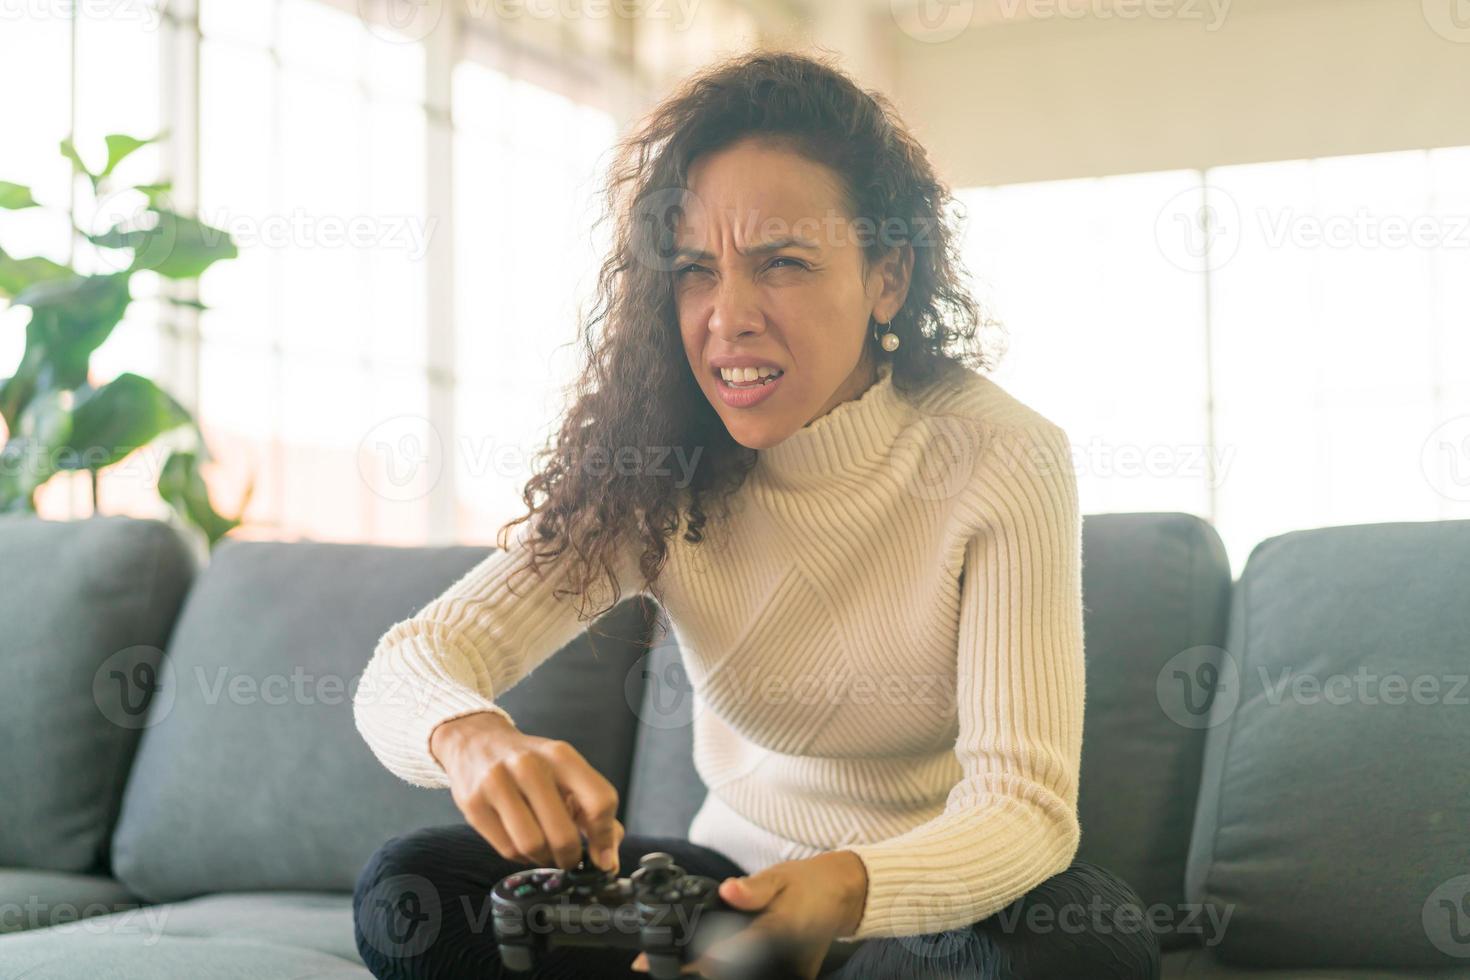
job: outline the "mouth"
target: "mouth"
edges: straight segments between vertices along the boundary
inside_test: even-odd
[[[720,400],[728,407],[738,409],[750,408],[770,397],[783,382],[785,370],[768,366],[760,367],[712,368]]]
[[[772,384],[784,375],[784,371],[777,368],[761,367],[759,368],[723,368],[715,369],[716,377],[723,386],[736,390],[757,389]]]

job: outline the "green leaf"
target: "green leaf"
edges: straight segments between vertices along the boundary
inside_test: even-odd
[[[16,296],[13,304],[29,306],[38,312],[44,309],[65,308],[79,314],[92,315],[117,304],[127,294],[127,276],[124,272],[109,275],[77,276],[66,280],[38,282]]]
[[[0,452],[0,512],[25,512],[34,510],[33,492],[64,466],[72,424],[72,414],[64,405],[62,391],[54,390],[43,394],[30,402],[21,416],[11,438]]]
[[[215,511],[210,501],[207,487],[200,471],[200,462],[195,452],[174,452],[164,465],[159,481],[159,495],[185,520],[199,527],[205,534],[212,545],[229,531],[240,525],[240,517],[232,519],[224,517]],[[253,488],[253,478],[241,506],[241,518]]]
[[[105,167],[98,177],[105,177],[111,174],[117,165],[128,156],[138,149],[161,139],[166,134],[161,133],[151,138],[141,139],[125,134],[110,134],[104,137],[108,152],[108,161]]]
[[[216,261],[235,257],[238,252],[228,233],[165,208],[151,207],[144,213],[153,217],[151,226],[142,226],[131,219],[99,234],[84,234],[90,242],[105,248],[134,250],[134,258],[129,271],[149,270],[172,279],[194,279]]]
[[[133,245],[136,250],[130,271],[150,270],[171,279],[190,279],[199,276],[214,262],[236,257],[239,252],[227,231],[203,224],[196,219],[164,209],[154,209],[159,218],[154,228],[145,231],[143,240]]]
[[[66,278],[76,274],[70,269],[42,257],[33,257],[17,259],[0,250],[0,297],[8,298],[16,296],[29,286],[38,282]]]
[[[0,410],[8,422],[16,417],[34,391],[54,388],[75,389],[85,383],[90,356],[105,341],[124,314],[131,299],[127,272],[104,276],[79,276],[31,284],[13,299],[13,304],[30,306],[33,312],[27,328],[27,341],[20,368],[0,393]]]
[[[6,181],[0,180],[0,208],[12,210],[18,210],[37,206],[30,189],[26,186]]]
[[[136,228],[128,228],[123,225],[119,224],[99,234],[93,234],[82,232],[90,242],[101,247],[116,249],[131,248],[136,248],[146,243],[151,230]]]
[[[124,373],[112,381],[94,390],[73,408],[71,445],[79,458],[67,461],[63,468],[98,470],[118,462],[164,433],[190,422],[190,416],[186,409],[151,381],[136,374]]]
[[[60,152],[72,163],[74,172],[87,175],[95,190],[99,180],[99,176],[91,172],[82,160],[72,140],[68,138],[60,141]]]
[[[172,183],[168,181],[154,183],[135,185],[132,189],[147,195],[151,205],[157,206],[164,195],[172,190]]]
[[[37,380],[41,366],[41,357],[38,350],[34,350],[28,346],[14,375],[0,382],[0,415],[4,420],[9,431],[13,433],[18,430],[21,416],[35,395],[38,385]]]

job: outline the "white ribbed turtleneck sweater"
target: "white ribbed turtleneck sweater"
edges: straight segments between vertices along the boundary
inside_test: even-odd
[[[874,385],[765,451],[736,494],[729,523],[696,546],[675,535],[661,580],[667,612],[695,693],[694,763],[710,792],[690,827],[690,840],[724,852],[751,873],[776,862],[844,848],[860,856],[869,877],[865,909],[853,939],[922,934],[957,928],[991,915],[1071,863],[1079,843],[1077,799],[1084,706],[1080,514],[1069,442],[1061,429],[979,373],[957,368],[912,397],[898,391],[885,362]],[[355,707],[359,732],[386,767],[412,784],[443,788],[448,778],[428,752],[429,733],[440,722],[477,711],[502,711],[492,700],[585,630],[570,599],[552,597],[556,577],[517,576],[513,595],[506,586],[529,524],[520,524],[506,550],[494,552],[433,601],[383,634],[359,686]],[[642,587],[631,552],[617,571],[625,596]],[[595,699],[621,693],[588,691],[587,710]]]

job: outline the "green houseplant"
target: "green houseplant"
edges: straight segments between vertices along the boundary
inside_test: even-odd
[[[37,256],[17,257],[0,248],[0,302],[30,308],[23,355],[11,376],[0,378],[0,412],[9,434],[0,456],[0,513],[35,512],[35,492],[57,473],[88,470],[96,514],[98,473],[166,434],[183,432],[182,448],[173,448],[158,475],[157,492],[184,524],[202,533],[210,548],[241,520],[220,515],[212,506],[199,466],[212,458],[197,423],[181,404],[151,380],[130,372],[95,387],[89,379],[90,358],[122,320],[132,300],[130,279],[147,270],[172,281],[194,280],[214,262],[234,257],[238,250],[228,234],[175,211],[168,203],[169,183],[116,184],[114,168],[137,149],[166,137],[161,133],[146,140],[123,134],[106,135],[107,162],[98,170],[89,169],[69,139],[59,145],[75,174],[85,177],[97,202],[126,199],[127,194],[145,203],[109,227],[85,230],[72,223],[74,234],[103,250],[113,271],[95,275]],[[0,180],[0,209],[15,210],[39,207],[27,186]],[[197,300],[170,298],[170,302],[202,309]],[[239,507],[242,515],[254,486],[252,480]]]

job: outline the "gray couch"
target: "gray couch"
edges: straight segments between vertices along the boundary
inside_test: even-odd
[[[447,793],[411,788],[382,769],[355,733],[350,702],[354,682],[382,631],[415,611],[488,553],[487,549],[225,541],[203,569],[166,524],[110,517],[62,524],[15,516],[0,520],[0,911],[0,979],[184,977],[194,978],[367,977],[354,948],[349,894],[360,866],[381,841],[406,829],[459,819]],[[1215,531],[1193,516],[1166,513],[1087,516],[1084,534],[1088,699],[1081,791],[1082,858],[1115,870],[1136,887],[1164,947],[1167,978],[1470,978],[1470,638],[1470,522],[1381,524],[1290,532],[1259,544],[1234,583]],[[622,819],[631,833],[682,834],[704,791],[690,763],[688,695],[671,634],[652,632],[658,606],[632,597],[502,698],[523,729],[571,741],[622,790]]]

